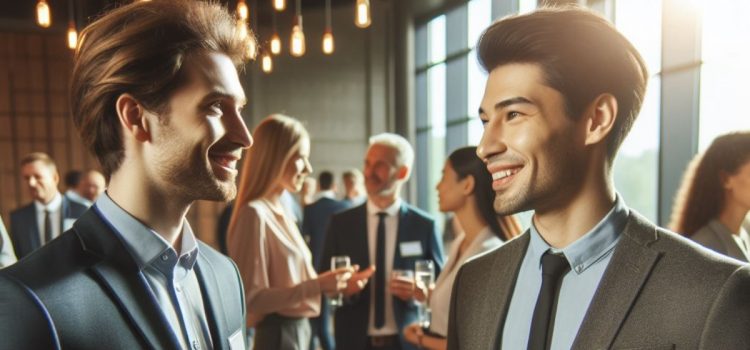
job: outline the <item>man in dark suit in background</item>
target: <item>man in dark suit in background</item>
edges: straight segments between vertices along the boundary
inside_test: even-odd
[[[348,203],[335,199],[335,182],[333,174],[329,171],[323,171],[319,174],[317,183],[318,189],[316,194],[317,200],[304,207],[302,233],[311,251],[313,259],[313,265],[317,271],[321,273],[331,269],[330,262],[321,261],[327,228],[332,215],[350,207]],[[334,348],[333,337],[329,326],[330,318],[330,306],[327,299],[324,295],[321,307],[320,316],[310,319],[313,333],[311,348],[315,350],[315,339],[317,338],[323,350],[330,350]]]
[[[528,210],[535,210],[531,229],[496,250],[463,265],[454,282],[449,318],[448,349],[474,349],[750,349],[750,267],[702,248],[683,237],[655,226],[626,205],[613,186],[612,169],[617,150],[630,130],[643,102],[648,74],[643,59],[629,41],[605,19],[591,11],[571,6],[504,18],[487,28],[477,46],[480,63],[489,74],[479,113],[485,129],[477,151],[493,177],[494,209],[501,216]]]
[[[96,155],[110,183],[106,193],[65,233],[20,262],[0,271],[0,296],[11,296],[13,304],[27,304],[23,313],[0,313],[0,325],[15,324],[8,330],[0,326],[0,344],[32,344],[37,339],[50,339],[64,349],[245,349],[245,302],[239,273],[233,262],[197,239],[185,217],[194,200],[227,201],[235,196],[236,162],[253,141],[239,112],[246,100],[237,72],[245,60],[250,38],[240,34],[233,16],[217,2],[163,0],[150,2],[136,2],[121,6],[87,26],[82,32],[71,83],[72,115],[85,146]]]
[[[87,207],[60,194],[58,190],[59,176],[55,163],[46,153],[36,152],[24,157],[20,163],[22,180],[34,202],[10,212],[10,233],[16,255],[20,259],[57,237],[66,230],[72,227],[73,223],[78,218],[86,211]]]
[[[434,219],[427,214],[400,199],[400,190],[410,175],[414,157],[412,147],[405,138],[395,134],[385,133],[371,137],[365,160],[364,170],[365,184],[368,196],[366,203],[333,216],[328,229],[322,262],[330,261],[331,257],[345,255],[351,257],[351,263],[367,268],[353,276],[345,293],[349,298],[335,312],[335,330],[336,346],[340,349],[414,349],[401,335],[403,327],[417,321],[417,306],[410,296],[394,293],[389,288],[389,276],[393,270],[414,270],[416,260],[432,260],[438,274],[443,264],[443,252],[441,240],[438,235]],[[366,280],[372,273],[368,288],[362,289]]]

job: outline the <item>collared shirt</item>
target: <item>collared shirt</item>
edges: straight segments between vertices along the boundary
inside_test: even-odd
[[[322,198],[335,199],[336,196],[334,191],[332,190],[324,190],[319,192],[318,192],[314,195],[313,199],[313,203],[317,201]]]
[[[49,203],[45,204],[38,201],[34,201],[39,235],[39,241],[42,245],[48,243],[45,240],[45,210],[50,212],[49,216],[50,216],[52,232],[51,238],[53,239],[57,237],[61,234],[62,229],[60,225],[62,221],[62,197],[58,192]]]
[[[183,349],[213,349],[201,291],[194,268],[199,251],[196,239],[188,222],[184,220],[181,235],[181,254],[177,253],[173,247],[157,233],[143,224],[120,207],[105,193],[98,198],[94,206],[102,218],[109,222],[122,239],[147,281],[153,295],[176,337],[180,342]]]
[[[533,313],[542,283],[541,258],[546,251],[551,249],[553,253],[562,253],[568,261],[571,268],[564,276],[560,288],[554,322],[551,349],[571,349],[587,310],[612,256],[614,249],[627,222],[629,211],[618,194],[612,209],[594,228],[574,242],[563,249],[552,249],[542,238],[532,223],[530,230],[530,242],[520,268],[518,277],[504,325],[502,340],[502,349],[527,349]]]
[[[387,214],[384,220],[385,228],[385,276],[387,281],[391,274],[398,231],[398,226],[399,212],[402,201],[398,197],[395,202],[390,206],[384,209],[379,208],[370,200],[367,201],[367,224],[369,256],[371,265],[375,265],[377,256],[377,228],[379,220],[378,213],[383,212]],[[375,328],[375,280],[373,276],[369,282],[371,290],[370,301],[370,308],[367,334],[371,336],[377,336],[399,334],[399,330],[393,312],[393,298],[387,285],[385,287],[385,325],[381,328]]]

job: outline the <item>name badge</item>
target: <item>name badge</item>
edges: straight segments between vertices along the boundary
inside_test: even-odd
[[[66,218],[64,219],[63,220],[62,227],[62,231],[64,232],[72,228],[77,219]]]
[[[245,342],[243,338],[242,330],[240,329],[239,329],[235,332],[228,338],[230,347],[231,350],[246,350],[245,346]]]
[[[411,241],[409,242],[401,242],[399,246],[400,250],[400,255],[403,257],[417,257],[423,255],[422,245],[421,245],[420,241]]]

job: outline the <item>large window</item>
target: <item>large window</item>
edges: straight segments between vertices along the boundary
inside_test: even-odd
[[[705,4],[701,9],[703,14],[702,58],[700,96],[699,151],[707,148],[715,137],[728,132],[742,130],[750,130],[750,116],[747,112],[747,103],[750,99],[750,89],[747,85],[750,80],[750,46],[748,40],[750,33],[750,1],[724,0],[714,0]]]

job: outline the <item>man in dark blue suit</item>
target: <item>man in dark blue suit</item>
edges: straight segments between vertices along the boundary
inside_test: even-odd
[[[433,260],[438,274],[443,264],[442,243],[437,233],[434,218],[402,201],[399,195],[402,186],[408,180],[414,156],[409,142],[399,135],[387,133],[373,136],[365,158],[364,176],[368,197],[366,203],[333,216],[328,229],[322,262],[329,261],[332,256],[350,256],[352,264],[369,267],[353,275],[344,294],[347,298],[343,306],[337,309],[335,315],[335,334],[337,347],[341,349],[368,349],[409,350],[415,348],[406,342],[400,334],[403,327],[417,320],[417,305],[410,297],[389,289],[389,276],[393,270],[413,270],[416,260]],[[364,288],[369,279],[369,285]]]
[[[328,261],[321,261],[326,231],[332,215],[350,207],[349,203],[335,199],[335,184],[333,174],[329,171],[322,171],[318,177],[318,199],[304,208],[302,233],[312,253],[314,267],[319,272],[324,272],[331,268]],[[319,341],[321,347],[325,350],[334,349],[333,338],[329,327],[330,309],[327,298],[323,297],[320,316],[310,319],[314,337],[310,348],[315,349],[315,336]]]
[[[20,259],[58,236],[72,226],[73,222],[86,211],[87,207],[64,196],[58,191],[59,175],[54,161],[46,153],[36,152],[25,156],[20,163],[23,182],[26,185],[33,202],[10,213],[10,233],[16,255]]]

